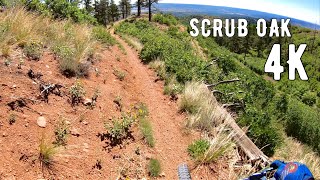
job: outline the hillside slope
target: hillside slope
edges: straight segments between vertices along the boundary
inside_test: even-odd
[[[159,81],[155,73],[140,62],[137,52],[124,43],[120,38],[116,37],[122,49],[114,45],[100,53],[100,60],[93,63],[89,69],[87,77],[78,79],[74,77],[68,78],[61,73],[59,58],[52,53],[49,48],[45,48],[44,52],[38,61],[33,60],[25,56],[23,51],[18,46],[12,49],[9,55],[0,57],[0,71],[2,75],[0,82],[1,87],[0,100],[1,133],[0,142],[0,179],[35,179],[39,178],[70,179],[112,179],[128,177],[140,179],[149,177],[147,165],[151,157],[159,160],[162,167],[163,179],[177,179],[177,164],[190,161],[186,149],[193,139],[195,135],[183,133],[182,129],[185,116],[179,112],[176,102],[170,100],[169,96],[163,95],[163,82]],[[110,123],[117,117],[121,117],[125,113],[135,116],[135,106],[140,103],[144,103],[150,112],[148,118],[151,123],[155,140],[155,147],[153,148],[147,146],[139,129],[139,122],[135,121],[131,129],[132,137],[126,140],[118,146],[111,147],[108,140],[102,138],[101,134],[105,134],[109,131],[104,127],[106,123]],[[65,144],[58,147],[49,168],[44,166],[39,159],[39,145],[42,139],[52,142],[57,141],[57,135],[65,136]],[[85,101],[74,106],[70,105],[70,89],[76,82],[80,82],[86,92]],[[47,103],[41,96],[44,91],[38,88],[42,84],[52,84],[61,85],[60,89],[61,95],[49,94]],[[92,107],[84,105],[86,101],[98,93],[97,102]],[[38,121],[40,117],[45,117],[45,124]],[[121,79],[118,74],[124,74]]]

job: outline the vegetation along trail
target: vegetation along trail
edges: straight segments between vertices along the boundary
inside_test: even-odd
[[[192,142],[193,138],[190,138],[190,135],[185,135],[182,130],[184,119],[185,121],[185,116],[179,113],[178,107],[176,103],[170,100],[168,96],[163,95],[163,82],[157,80],[157,78],[154,72],[146,66],[142,64],[137,51],[133,49],[118,36],[114,34],[114,30],[111,28],[111,33],[124,48],[127,54],[127,66],[128,74],[133,77],[132,82],[128,82],[129,89],[131,96],[134,100],[146,103],[150,112],[149,116],[153,127],[156,144],[155,145],[155,156],[158,156],[162,164],[163,172],[165,173],[166,179],[177,179],[177,166],[181,163],[190,161],[186,150],[188,145]]]

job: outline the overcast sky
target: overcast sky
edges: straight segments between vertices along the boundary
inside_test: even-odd
[[[255,10],[291,17],[298,19],[304,20],[309,22],[314,23],[320,24],[320,0],[196,0],[198,1],[190,0],[160,0],[161,3],[172,3],[195,4],[199,4],[219,6],[223,6]],[[136,0],[131,0],[133,4]]]

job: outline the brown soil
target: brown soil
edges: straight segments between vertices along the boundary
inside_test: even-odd
[[[43,178],[66,179],[116,179],[122,173],[138,179],[145,177],[149,179],[146,170],[147,159],[153,157],[160,160],[165,177],[161,179],[177,179],[177,166],[181,163],[191,163],[186,150],[188,146],[197,135],[185,134],[183,130],[184,115],[179,113],[177,103],[170,100],[170,97],[163,95],[163,82],[157,80],[155,73],[146,66],[142,64],[136,51],[132,49],[118,37],[115,38],[124,46],[127,54],[123,55],[117,46],[103,52],[101,60],[93,65],[88,78],[80,79],[86,90],[86,97],[90,99],[96,89],[100,89],[101,94],[94,109],[89,109],[83,105],[72,107],[68,101],[68,89],[75,82],[76,78],[67,78],[59,72],[58,63],[52,54],[46,52],[38,62],[25,59],[21,69],[16,68],[21,58],[12,57],[12,63],[8,67],[4,65],[5,58],[0,58],[0,71],[2,75],[0,83],[0,179],[39,179]],[[150,113],[149,118],[152,124],[156,144],[154,148],[149,148],[144,142],[137,126],[133,127],[133,139],[127,141],[122,148],[116,147],[108,151],[106,141],[102,141],[96,136],[100,133],[106,133],[104,126],[104,121],[111,121],[112,116],[119,117],[121,113],[113,101],[117,95],[122,96],[123,111],[129,111],[133,105],[139,102],[146,103]],[[80,136],[68,135],[66,146],[60,147],[57,154],[54,158],[54,163],[51,169],[42,168],[38,159],[39,151],[39,143],[42,136],[50,137],[54,142],[54,130],[57,123],[63,118],[70,122],[70,129],[76,128]],[[50,95],[48,103],[37,98],[40,93],[38,85],[26,75],[29,69],[42,74],[44,82],[61,84],[66,88],[62,88],[63,96]],[[27,103],[27,107],[23,107],[14,111],[9,108],[8,103],[18,99],[23,97]],[[37,124],[37,119],[41,113],[47,120],[47,128],[40,128]],[[127,74],[122,82],[113,74],[115,69],[123,71]],[[10,114],[17,115],[16,122],[10,125],[8,121]],[[100,160],[102,168],[98,169],[95,165]],[[99,73],[95,73],[95,69],[99,69]]]

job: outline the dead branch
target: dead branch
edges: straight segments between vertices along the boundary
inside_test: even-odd
[[[224,93],[218,90],[214,90],[210,91],[214,94],[216,93],[224,95]]]
[[[213,65],[215,65],[213,64],[219,60],[219,58],[215,58],[217,59],[213,59],[206,67],[207,68]]]
[[[39,87],[40,93],[41,91],[40,96],[46,101],[44,102],[48,102],[48,96],[51,94],[53,94],[61,97],[62,96],[61,93],[60,88],[64,87],[63,86],[59,84],[45,84],[41,83]]]
[[[227,80],[218,82],[218,83],[207,85],[208,88],[211,88],[217,86],[221,84],[231,83],[236,82],[241,80],[237,78],[235,79]]]
[[[43,75],[40,73],[36,73],[32,71],[34,70],[30,69],[27,74],[30,79],[35,80],[40,80]]]
[[[240,103],[234,103],[230,104],[223,104],[222,107],[224,108],[237,107],[242,107],[242,104]]]
[[[36,101],[32,99],[19,97],[19,98],[16,99],[8,103],[7,102],[7,106],[9,106],[12,111],[22,112],[23,114],[23,108],[25,108],[30,111],[31,111],[40,115],[41,115],[43,114],[35,110],[28,106],[28,102],[32,104]]]

